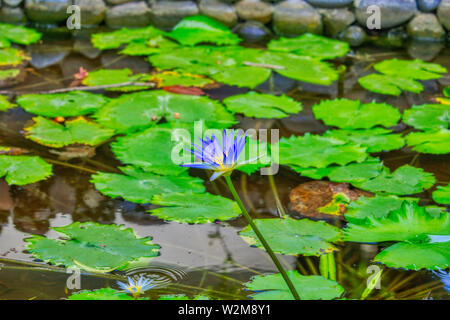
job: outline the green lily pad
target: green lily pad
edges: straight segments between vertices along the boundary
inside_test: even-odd
[[[119,160],[126,164],[130,164],[141,168],[146,171],[162,175],[178,175],[188,169],[180,166],[179,163],[175,164],[172,159],[172,153],[176,154],[175,150],[181,151],[186,147],[190,145],[192,141],[185,141],[183,136],[173,136],[174,130],[169,128],[154,127],[140,133],[118,138],[116,142],[112,143],[111,147],[114,153]]]
[[[388,127],[395,126],[402,116],[399,111],[388,104],[371,102],[373,103],[362,104],[359,100],[339,99],[327,100],[313,106],[313,111],[316,118],[321,120],[327,125],[334,126],[346,129],[368,129],[378,125]]]
[[[6,96],[0,95],[0,111],[6,111],[16,106],[16,105],[10,102]]]
[[[291,98],[284,95],[280,96],[276,96],[268,94],[262,94],[252,91],[245,94],[232,96],[227,98],[223,101],[227,108],[234,113],[243,113],[246,117],[269,118],[281,118],[288,117],[290,113],[297,113],[301,111],[302,107],[301,103]]]
[[[125,44],[136,41],[145,41],[158,36],[164,35],[167,33],[151,26],[147,26],[149,27],[132,29],[124,28],[113,32],[101,33],[93,34],[91,40],[94,47],[101,50],[112,49],[116,49]]]
[[[213,43],[217,45],[234,45],[240,42],[241,40],[237,35],[233,33],[225,26],[219,22],[209,17],[199,15],[197,16],[184,17],[172,30],[168,35],[169,37],[174,39],[183,45],[188,46],[193,46],[199,43]]]
[[[413,202],[404,202],[400,209],[391,212],[385,217],[379,218],[368,216],[364,224],[358,224],[350,223],[344,230],[345,236],[345,240],[357,242],[377,242],[396,241],[401,242],[385,249],[375,257],[375,261],[381,262],[390,267],[411,269],[416,270],[423,268],[431,269],[435,270],[440,268],[445,270],[450,264],[450,243],[448,240],[450,236],[450,215],[446,212],[441,214],[437,217],[429,214],[424,207],[419,207],[417,203]]]
[[[412,150],[422,153],[437,154],[445,154],[450,153],[450,129],[436,129],[423,132],[412,132],[406,136],[406,142],[409,147],[412,147]]]
[[[362,146],[367,148],[367,152],[373,153],[376,152],[389,151],[398,149],[402,148],[406,144],[401,134],[391,134],[391,130],[380,128],[372,128],[374,129],[360,130],[332,130],[325,132],[324,136],[329,137],[336,138],[344,141],[348,141]]]
[[[32,119],[36,122],[32,126],[25,128],[27,138],[40,144],[51,147],[58,148],[73,144],[84,144],[94,146],[99,144],[107,140],[114,135],[114,131],[110,129],[104,128],[93,122],[89,121],[82,117],[75,118],[75,119],[66,121],[65,125],[57,123],[53,121],[39,116]]]
[[[177,47],[180,47],[180,45],[173,41],[168,39],[161,35],[159,35],[149,40],[145,40],[133,41],[131,42],[122,50],[118,53],[135,56],[144,55],[150,55],[164,51],[171,50]]]
[[[421,80],[427,80],[436,79],[442,77],[442,73],[446,73],[447,69],[439,64],[433,63],[425,62],[419,59],[413,60],[403,60],[394,58],[385,60],[374,65],[374,69],[382,73],[387,75],[391,75],[397,77]]]
[[[161,90],[153,90],[124,95],[111,101],[95,115],[97,122],[104,126],[115,130],[119,132],[131,132],[147,128],[155,125],[163,117],[170,122],[195,123],[193,122],[203,119],[208,127],[216,127],[221,128],[228,127],[236,123],[236,121],[231,113],[227,112],[221,104],[205,96],[200,96],[177,94],[171,93]]]
[[[3,48],[5,49],[0,49],[0,66],[15,66],[20,64],[24,61],[30,59],[24,52],[18,49],[12,48]]]
[[[149,81],[156,82],[158,87],[171,86],[199,87],[203,87],[208,84],[214,83],[214,80],[208,78],[204,76],[190,74],[188,73],[183,73],[171,71],[165,71],[152,75],[149,79]]]
[[[331,300],[339,297],[343,294],[344,290],[337,282],[326,279],[321,276],[303,276],[298,273],[298,271],[287,271],[288,276],[292,282],[302,301],[303,300]],[[249,282],[245,283],[246,289],[257,293],[251,294],[250,297],[256,300],[293,300],[294,298],[283,278],[279,272],[278,274],[262,275],[253,277]]]
[[[94,183],[97,190],[110,197],[121,197],[128,201],[145,204],[150,203],[154,195],[170,193],[182,193],[190,190],[194,193],[201,193],[205,191],[202,179],[192,177],[187,175],[175,176],[161,176],[151,173],[145,172],[133,167],[126,167],[121,169],[126,175],[121,174],[107,173],[100,172],[92,176],[91,182]]]
[[[189,297],[184,294],[171,294],[167,295],[162,295],[157,299],[160,300],[211,300],[211,298],[207,296],[203,295],[197,295],[192,298]]]
[[[434,192],[432,193],[432,197],[435,202],[442,204],[449,205],[450,203],[450,184],[446,186],[438,186]]]
[[[280,164],[287,164],[299,166],[307,168],[308,167],[324,168],[332,164],[345,165],[352,162],[363,162],[367,157],[366,148],[362,147],[358,145],[333,138],[318,136],[307,133],[303,136],[292,136],[288,139],[284,137],[280,139],[279,146]]]
[[[38,42],[41,38],[42,34],[33,29],[28,28],[21,26],[12,25],[10,24],[0,23],[0,37],[14,43],[25,45]]]
[[[418,203],[420,199],[419,198],[399,197],[392,195],[377,195],[373,197],[367,197],[363,196],[354,201],[351,201],[347,208],[345,215],[346,220],[353,223],[363,223],[367,217],[378,218],[382,218],[387,217],[390,212],[397,210],[399,210],[404,202],[413,202]],[[445,208],[432,206],[425,207],[425,209],[430,215],[439,217],[441,213],[445,212]]]
[[[414,167],[408,165],[404,165],[390,174],[389,169],[385,167],[381,174],[369,180],[351,183],[355,186],[361,189],[377,193],[381,193],[385,192],[397,195],[407,195],[421,192],[433,186],[436,180],[432,173],[425,172],[423,169]]]
[[[210,223],[219,220],[223,221],[235,218],[241,214],[241,210],[236,202],[226,198],[208,193],[198,194],[188,192],[186,193],[172,193],[157,195],[152,199],[152,204],[164,206],[163,207],[151,210],[149,212],[161,219],[172,221],[176,221],[180,223],[192,223],[199,224]]]
[[[8,184],[13,185],[24,185],[47,179],[48,177],[52,175],[52,166],[39,157],[35,156],[18,156],[0,155],[0,176],[6,176],[5,179]]]
[[[417,129],[423,130],[434,129],[450,129],[450,105],[436,104],[426,104],[424,105],[414,106],[410,109],[406,110],[403,115],[403,122]]]
[[[98,86],[118,84],[126,83],[131,82],[144,82],[148,79],[149,75],[145,74],[139,74],[133,75],[131,70],[127,68],[123,69],[101,69],[96,71],[90,72],[87,77],[83,79],[82,84],[88,86]],[[126,92],[143,90],[151,88],[152,86],[150,83],[149,86],[137,86],[129,85],[118,87],[107,88],[106,90],[111,91],[122,91]]]
[[[4,81],[8,79],[17,77],[20,74],[21,70],[19,69],[6,69],[4,70],[0,70],[0,81]]]
[[[399,77],[394,75],[371,74],[358,79],[359,84],[364,88],[370,91],[381,94],[398,96],[404,91],[415,93],[420,93],[423,89],[423,85],[419,82],[413,79]]]
[[[234,67],[225,68],[222,70],[217,69],[209,76],[218,82],[228,85],[233,86],[254,88],[259,85],[263,83],[270,77],[271,73],[269,69],[260,68],[245,66],[240,66]],[[245,74],[245,77],[241,76]]]
[[[17,97],[17,103],[28,112],[47,117],[71,117],[89,114],[95,112],[107,103],[109,99],[101,95],[82,91],[75,91],[67,93],[47,94],[28,94]]]
[[[338,250],[330,243],[340,240],[340,230],[333,226],[322,221],[313,221],[306,219],[296,220],[288,217],[284,219],[254,219],[255,223],[274,252],[289,255],[294,255],[317,256]],[[248,243],[259,248],[264,248],[251,227],[249,225],[238,234]]]
[[[134,298],[130,296],[125,293],[108,287],[109,288],[104,288],[92,290],[93,291],[85,290],[79,291],[74,293],[67,298],[70,300],[134,300]]]
[[[316,57],[322,59],[332,59],[344,56],[349,52],[349,43],[328,38],[310,33],[307,33],[295,38],[283,38],[271,40],[268,45],[268,49],[274,51],[292,52],[299,55]]]
[[[103,225],[91,222],[80,223],[79,221],[62,227],[54,227],[52,229],[64,235],[64,239],[53,239],[35,235],[24,240],[27,242],[27,249],[34,257],[55,265],[63,265],[68,268],[73,267],[103,271],[109,271],[124,267],[129,263],[143,257],[154,257],[158,255],[159,246],[151,243],[151,237],[138,238],[131,228],[126,229],[116,225]]]

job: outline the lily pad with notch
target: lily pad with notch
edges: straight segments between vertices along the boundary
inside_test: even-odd
[[[412,148],[412,150],[422,153],[435,154],[446,154],[450,153],[450,129],[445,129],[441,128],[439,129],[428,130],[424,132],[413,132],[409,134],[405,137],[407,145]]]
[[[403,118],[403,122],[415,128],[420,130],[439,129],[450,129],[450,105],[438,104],[426,104],[422,105],[415,105],[411,108],[404,111]]]

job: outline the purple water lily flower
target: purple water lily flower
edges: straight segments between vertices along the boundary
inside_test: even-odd
[[[152,284],[154,280],[151,280],[142,276],[141,275],[137,281],[134,280],[130,277],[128,277],[128,283],[124,283],[119,281],[117,281],[118,286],[119,285],[123,292],[131,293],[134,296],[139,295],[152,288],[156,286]]]
[[[211,138],[207,137],[203,140],[201,138],[201,146],[196,144],[192,144],[193,150],[187,150],[193,154],[194,154],[195,158],[202,162],[188,163],[180,166],[203,169],[207,169],[215,171],[210,180],[212,181],[225,174],[230,173],[235,169],[258,159],[259,157],[240,162],[237,161],[247,142],[247,136],[239,134],[235,137],[233,130],[229,130],[228,134],[225,129],[223,130],[222,145],[213,134]]]
[[[449,292],[450,292],[450,271],[448,272],[443,271],[445,270],[440,270],[439,268],[439,271],[433,271],[434,274],[440,278],[444,286],[444,289]]]

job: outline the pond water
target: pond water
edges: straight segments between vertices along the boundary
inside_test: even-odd
[[[107,224],[113,223],[133,228],[139,236],[153,236],[153,242],[161,245],[160,254],[147,266],[109,275],[81,274],[81,289],[94,289],[109,286],[117,288],[116,282],[131,274],[143,274],[154,279],[160,286],[149,295],[164,293],[184,293],[190,295],[201,293],[224,299],[248,299],[242,284],[255,275],[277,272],[264,250],[250,247],[237,233],[247,224],[243,218],[214,224],[190,225],[164,221],[146,213],[150,205],[140,205],[121,200],[114,200],[99,193],[89,181],[92,173],[98,171],[114,172],[120,163],[114,157],[107,143],[97,148],[94,158],[65,161],[54,165],[54,175],[47,180],[24,186],[9,186],[2,180],[0,185],[0,299],[65,299],[72,291],[65,286],[69,275],[63,268],[53,267],[37,262],[25,250],[23,239],[33,234],[59,237],[50,227],[63,226],[75,221],[92,221]],[[414,104],[425,104],[441,94],[443,87],[450,84],[449,76],[424,82],[425,90],[420,94],[405,93],[398,97],[378,95],[363,89],[357,83],[358,78],[368,73],[371,65],[386,58],[413,58],[421,52],[426,55],[432,50],[426,45],[397,48],[365,47],[356,49],[346,58],[335,61],[347,67],[343,80],[332,86],[320,86],[303,83],[278,76],[257,88],[261,92],[284,93],[302,102],[304,109],[298,114],[282,119],[255,119],[240,117],[236,128],[278,128],[281,136],[300,135],[306,132],[323,133],[328,128],[313,117],[311,106],[324,99],[342,97],[369,102],[373,99],[386,102],[403,110]],[[29,65],[26,81],[6,90],[21,93],[30,93],[66,87],[72,82],[74,74],[82,67],[90,71],[100,68],[131,68],[135,73],[150,72],[150,65],[143,58],[120,55],[114,50],[98,52],[90,47],[87,40],[72,40],[50,33],[38,44],[29,47],[35,67],[44,66],[49,60],[64,57],[60,63],[40,69]],[[408,271],[385,269],[382,279],[382,287],[371,295],[371,299],[449,299],[438,277],[427,271]],[[337,280],[345,289],[345,299],[359,298],[371,273],[367,269],[381,247],[377,245],[345,243],[335,255],[337,264]],[[247,207],[254,217],[275,217],[278,213],[275,198],[267,177],[256,174],[250,176],[236,171],[232,178]],[[58,161],[56,156],[43,147],[24,138],[22,130],[33,116],[18,107],[0,114],[0,144],[28,149],[33,154]],[[450,157],[419,154],[403,150],[378,154],[390,170],[406,164],[412,164],[434,174],[440,185],[448,185],[450,178]],[[310,180],[282,167],[279,173],[274,177],[278,194],[289,215],[300,216],[289,207],[289,192],[299,184]],[[314,257],[278,256],[287,269],[297,269],[302,275],[319,274],[319,260]],[[206,91],[211,98],[220,99],[249,90],[237,87],[224,86]],[[450,48],[442,48],[433,60],[450,70]],[[214,185],[204,182],[210,193],[231,197],[225,185],[219,182]],[[418,195],[423,205],[433,204],[429,190]],[[191,170],[192,175],[207,179],[203,172]],[[342,221],[330,220],[333,225],[342,226]],[[405,125],[399,125],[396,130],[405,130]],[[106,93],[113,97],[119,94]]]

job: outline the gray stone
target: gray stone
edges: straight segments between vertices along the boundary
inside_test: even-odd
[[[415,39],[422,40],[441,40],[445,37],[445,32],[443,28],[439,22],[436,16],[432,13],[424,13],[416,15],[408,24],[407,27],[407,32],[410,37]]]
[[[20,5],[23,1],[24,0],[3,0],[3,3],[10,7],[16,7]]]
[[[151,19],[154,26],[161,28],[170,28],[174,26],[183,18],[187,16],[191,16],[199,14],[199,10],[196,3],[192,1],[158,1],[151,6]]]
[[[433,11],[437,8],[441,1],[442,0],[417,0],[417,3],[420,10],[424,12],[429,12]]]
[[[349,6],[353,1],[354,0],[307,0],[310,4],[317,7],[332,8],[336,8]]]
[[[352,26],[351,26],[341,34],[340,38],[344,41],[348,42],[350,46],[356,47],[362,45],[367,39],[367,35],[365,31],[359,26],[354,25]]]
[[[66,45],[62,45],[51,43],[46,43],[45,45],[39,44],[35,44],[29,45],[28,50],[32,59],[30,63],[34,68],[39,69],[45,68],[59,63],[70,53],[72,48]]]
[[[139,2],[127,3],[108,8],[106,12],[105,20],[107,25],[112,28],[129,27],[143,27],[147,26],[150,22],[150,9],[144,1]]]
[[[268,29],[265,25],[260,22],[256,21],[249,21],[239,24],[232,30],[236,33],[243,39],[247,42],[262,42],[270,39],[273,35],[270,29]]]
[[[273,16],[273,28],[276,33],[285,36],[294,36],[309,32],[318,34],[322,33],[323,26],[321,16],[313,7],[304,1],[300,0],[286,0],[275,5]]]
[[[237,22],[237,16],[235,8],[231,5],[222,2],[217,0],[201,0],[199,4],[199,8],[200,14],[204,15],[217,20],[229,27],[235,26]]]
[[[94,59],[101,55],[102,51],[94,47],[93,46],[91,40],[92,33],[95,33],[94,29],[83,28],[74,34],[73,51],[81,54],[86,57],[90,59]]]
[[[0,21],[6,23],[11,23],[13,24],[18,23],[22,23],[27,21],[27,19],[23,10],[19,7],[13,7],[15,8],[5,6],[0,9]]]
[[[77,0],[77,5],[80,6],[81,16],[81,24],[85,26],[97,25],[103,21],[105,14],[106,10],[106,6],[103,0]]]
[[[399,26],[401,27],[392,28],[381,33],[377,36],[371,39],[372,44],[376,46],[392,48],[400,48],[404,47],[405,42],[408,38],[408,34],[407,34],[404,26]]]
[[[444,47],[444,42],[426,42],[418,40],[408,41],[407,51],[410,56],[415,59],[420,59],[424,61],[431,61],[438,56],[441,51]]]
[[[450,0],[442,0],[439,6],[438,5],[437,14],[439,19],[441,23],[446,29],[450,31]]]
[[[71,0],[26,0],[25,5],[25,11],[28,18],[33,21],[43,23],[57,23],[66,20],[69,15],[67,12],[67,7],[73,4]]]
[[[325,30],[325,33],[332,36],[336,35],[344,30],[355,21],[355,15],[349,9],[345,8],[339,9],[320,9],[318,10],[322,15],[323,22]]]
[[[273,5],[259,0],[240,0],[235,6],[238,15],[241,19],[245,20],[249,20],[258,21],[263,23],[267,23],[271,20],[273,11]]]
[[[366,27],[368,18],[375,14],[371,11],[367,12],[367,8],[371,6],[377,6],[380,10],[380,15],[381,29],[385,29],[400,25],[410,20],[414,16],[417,11],[416,0],[355,0],[354,2],[356,18],[361,26]]]

